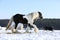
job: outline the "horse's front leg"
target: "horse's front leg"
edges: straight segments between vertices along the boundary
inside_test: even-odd
[[[31,23],[31,24],[34,28],[34,30],[37,34],[39,31],[39,30],[36,25]]]

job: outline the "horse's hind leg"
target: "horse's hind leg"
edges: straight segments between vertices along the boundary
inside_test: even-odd
[[[22,22],[21,24],[20,22],[17,27],[17,29],[22,30],[24,29],[23,26]]]
[[[19,24],[15,23],[15,26],[13,30],[12,28],[12,30],[13,33],[17,32],[16,28],[17,30],[17,25]]]
[[[15,29],[16,29],[18,24],[16,22],[15,25]]]
[[[27,26],[26,31],[27,32],[29,33],[30,31],[29,32],[30,28],[30,26],[29,28],[30,24],[27,25],[25,26]]]
[[[21,29],[19,30],[23,30],[24,28],[23,29],[23,24],[21,24]]]

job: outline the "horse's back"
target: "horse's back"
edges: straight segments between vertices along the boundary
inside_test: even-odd
[[[19,14],[17,14],[13,16],[14,23],[15,22],[17,23],[22,22],[23,18],[23,15]]]

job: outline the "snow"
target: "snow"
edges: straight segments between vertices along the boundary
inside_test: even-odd
[[[15,33],[9,34],[6,33],[11,32],[11,30],[6,31],[4,27],[3,26],[0,30],[0,40],[60,40],[60,30],[49,31],[43,30],[39,30],[39,33],[35,33],[33,30],[32,33],[19,33],[13,34]],[[20,31],[20,30],[19,29],[19,31]]]

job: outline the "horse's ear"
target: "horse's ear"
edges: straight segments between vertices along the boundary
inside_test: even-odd
[[[40,12],[38,12],[41,17],[42,13]]]
[[[37,12],[39,13],[39,16],[42,20],[43,16],[42,18],[42,13],[41,12]]]

